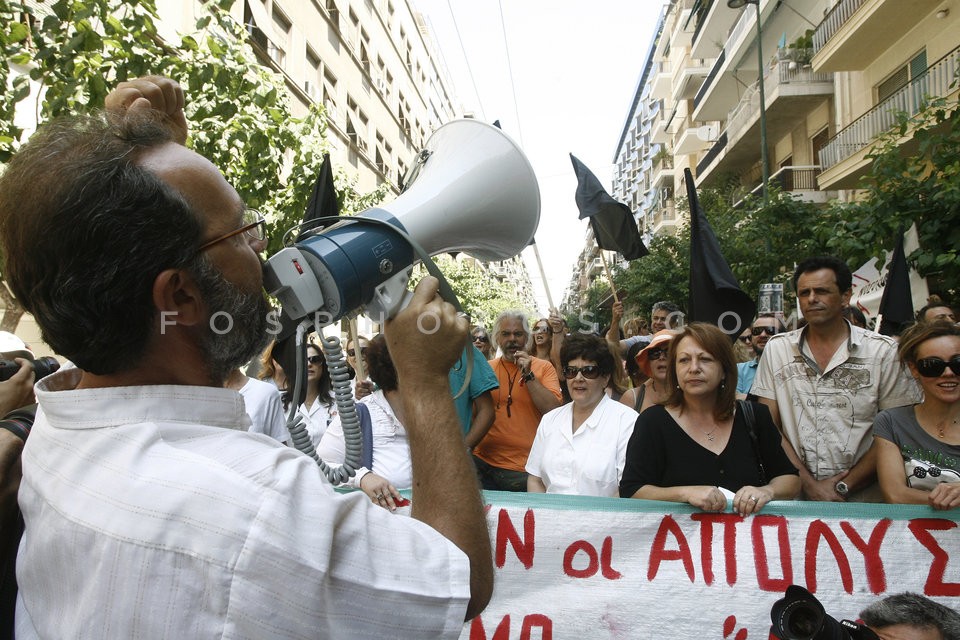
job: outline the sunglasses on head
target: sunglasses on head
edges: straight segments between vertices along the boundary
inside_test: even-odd
[[[351,348],[347,349],[347,354],[351,357],[355,357],[356,355],[356,351],[354,348]],[[361,347],[360,352],[362,356],[366,354],[367,348],[365,347]]]
[[[772,336],[777,334],[777,328],[769,326],[759,326],[751,328],[751,334],[754,336],[758,336],[765,332],[768,335]]]
[[[932,378],[941,376],[947,367],[956,375],[960,376],[960,356],[954,356],[948,361],[935,357],[924,358],[917,361],[916,366],[917,371],[922,377]]]
[[[324,362],[324,357],[321,355],[308,355],[306,361],[310,364],[315,365],[320,364]]]
[[[582,374],[585,379],[596,379],[600,374],[600,368],[596,365],[588,365],[583,367],[576,367],[568,366],[563,369],[564,377],[568,380],[574,379],[578,374]]]
[[[489,343],[489,337],[484,335],[477,335],[473,336],[473,342]]]

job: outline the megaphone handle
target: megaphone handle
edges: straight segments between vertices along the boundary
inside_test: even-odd
[[[392,318],[409,303],[412,298],[412,294],[407,287],[413,268],[407,267],[376,287],[371,301],[365,306],[367,315],[381,318],[385,321]]]

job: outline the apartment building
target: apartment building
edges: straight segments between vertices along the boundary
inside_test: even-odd
[[[429,31],[414,5],[406,0],[238,0],[231,9],[232,16],[245,25],[261,62],[283,75],[292,98],[293,115],[304,115],[311,103],[323,103],[328,120],[332,163],[358,179],[357,189],[366,193],[387,182],[395,195],[416,154],[433,131],[445,122],[464,115],[431,41]],[[162,29],[171,37],[178,31],[191,30],[202,9],[198,0],[157,0]]]
[[[649,211],[658,211],[657,202],[668,204],[675,193],[683,194],[682,169],[689,166],[700,188],[738,183],[742,194],[761,192],[765,145],[770,182],[800,199],[823,203],[836,198],[853,198],[859,180],[869,167],[868,148],[876,136],[893,128],[895,111],[915,113],[928,97],[956,98],[958,91],[955,81],[960,50],[960,9],[952,11],[949,0],[756,0],[734,9],[724,0],[671,0],[650,60],[653,70],[641,88],[617,152],[621,167],[615,188],[626,200],[636,193],[661,194],[641,202],[648,204],[645,231],[668,234],[679,221],[666,215],[650,218]],[[649,121],[649,156],[632,157],[633,139],[645,139]],[[902,142],[909,153],[909,131]],[[764,96],[764,119],[759,105]]]
[[[833,4],[813,33],[812,69],[818,73],[833,73],[837,79],[834,105],[834,127],[825,143],[817,149],[822,172],[818,177],[820,189],[853,189],[871,163],[866,157],[871,140],[894,127],[894,112],[916,113],[929,97],[944,97],[955,101],[958,96],[957,72],[960,65],[960,4],[946,0],[840,0]],[[904,153],[910,153],[912,145],[909,131],[901,140]]]

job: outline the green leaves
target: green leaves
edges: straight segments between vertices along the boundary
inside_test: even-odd
[[[191,127],[189,145],[217,165],[248,205],[259,208],[267,215],[271,252],[279,249],[283,232],[300,222],[327,145],[325,137],[327,124],[321,108],[313,108],[305,118],[294,118],[283,78],[259,63],[247,40],[247,31],[228,14],[233,0],[207,2],[193,32],[182,36],[179,42],[163,42],[154,23],[157,15],[155,0],[61,0],[24,7],[6,0],[0,0],[0,41],[5,62],[0,66],[0,82],[12,89],[0,94],[0,163],[5,162],[20,144],[23,133],[14,123],[15,109],[29,96],[30,78],[42,84],[44,92],[33,109],[41,121],[66,113],[83,112],[102,107],[105,96],[118,82],[149,74],[167,75],[179,81],[186,94],[186,114]],[[336,180],[343,212],[358,212],[377,204],[387,192],[387,184],[362,195],[355,182],[337,170]],[[32,21],[21,22],[21,11],[31,14]],[[28,68],[29,78],[21,73],[14,65]]]

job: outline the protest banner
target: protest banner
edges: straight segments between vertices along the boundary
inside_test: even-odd
[[[770,609],[791,583],[811,590],[834,619],[856,619],[860,609],[888,595],[908,591],[918,592],[955,609],[960,609],[960,512],[939,512],[924,506],[846,503],[780,502],[767,505],[760,514],[743,518],[732,512],[709,513],[676,503],[555,495],[484,492],[495,564],[494,596],[482,615],[465,624],[460,640],[586,640],[594,638],[721,639],[770,639]]]
[[[859,308],[867,317],[871,319],[877,316],[888,275],[888,268],[893,256],[893,250],[887,252],[881,264],[879,260],[871,259],[853,273],[852,286],[852,293],[850,305]],[[925,305],[929,294],[928,286],[925,278],[921,277],[917,271],[911,268],[909,274],[914,309],[918,310]],[[904,235],[904,249],[908,255],[919,248],[919,244],[916,226],[912,225]]]

